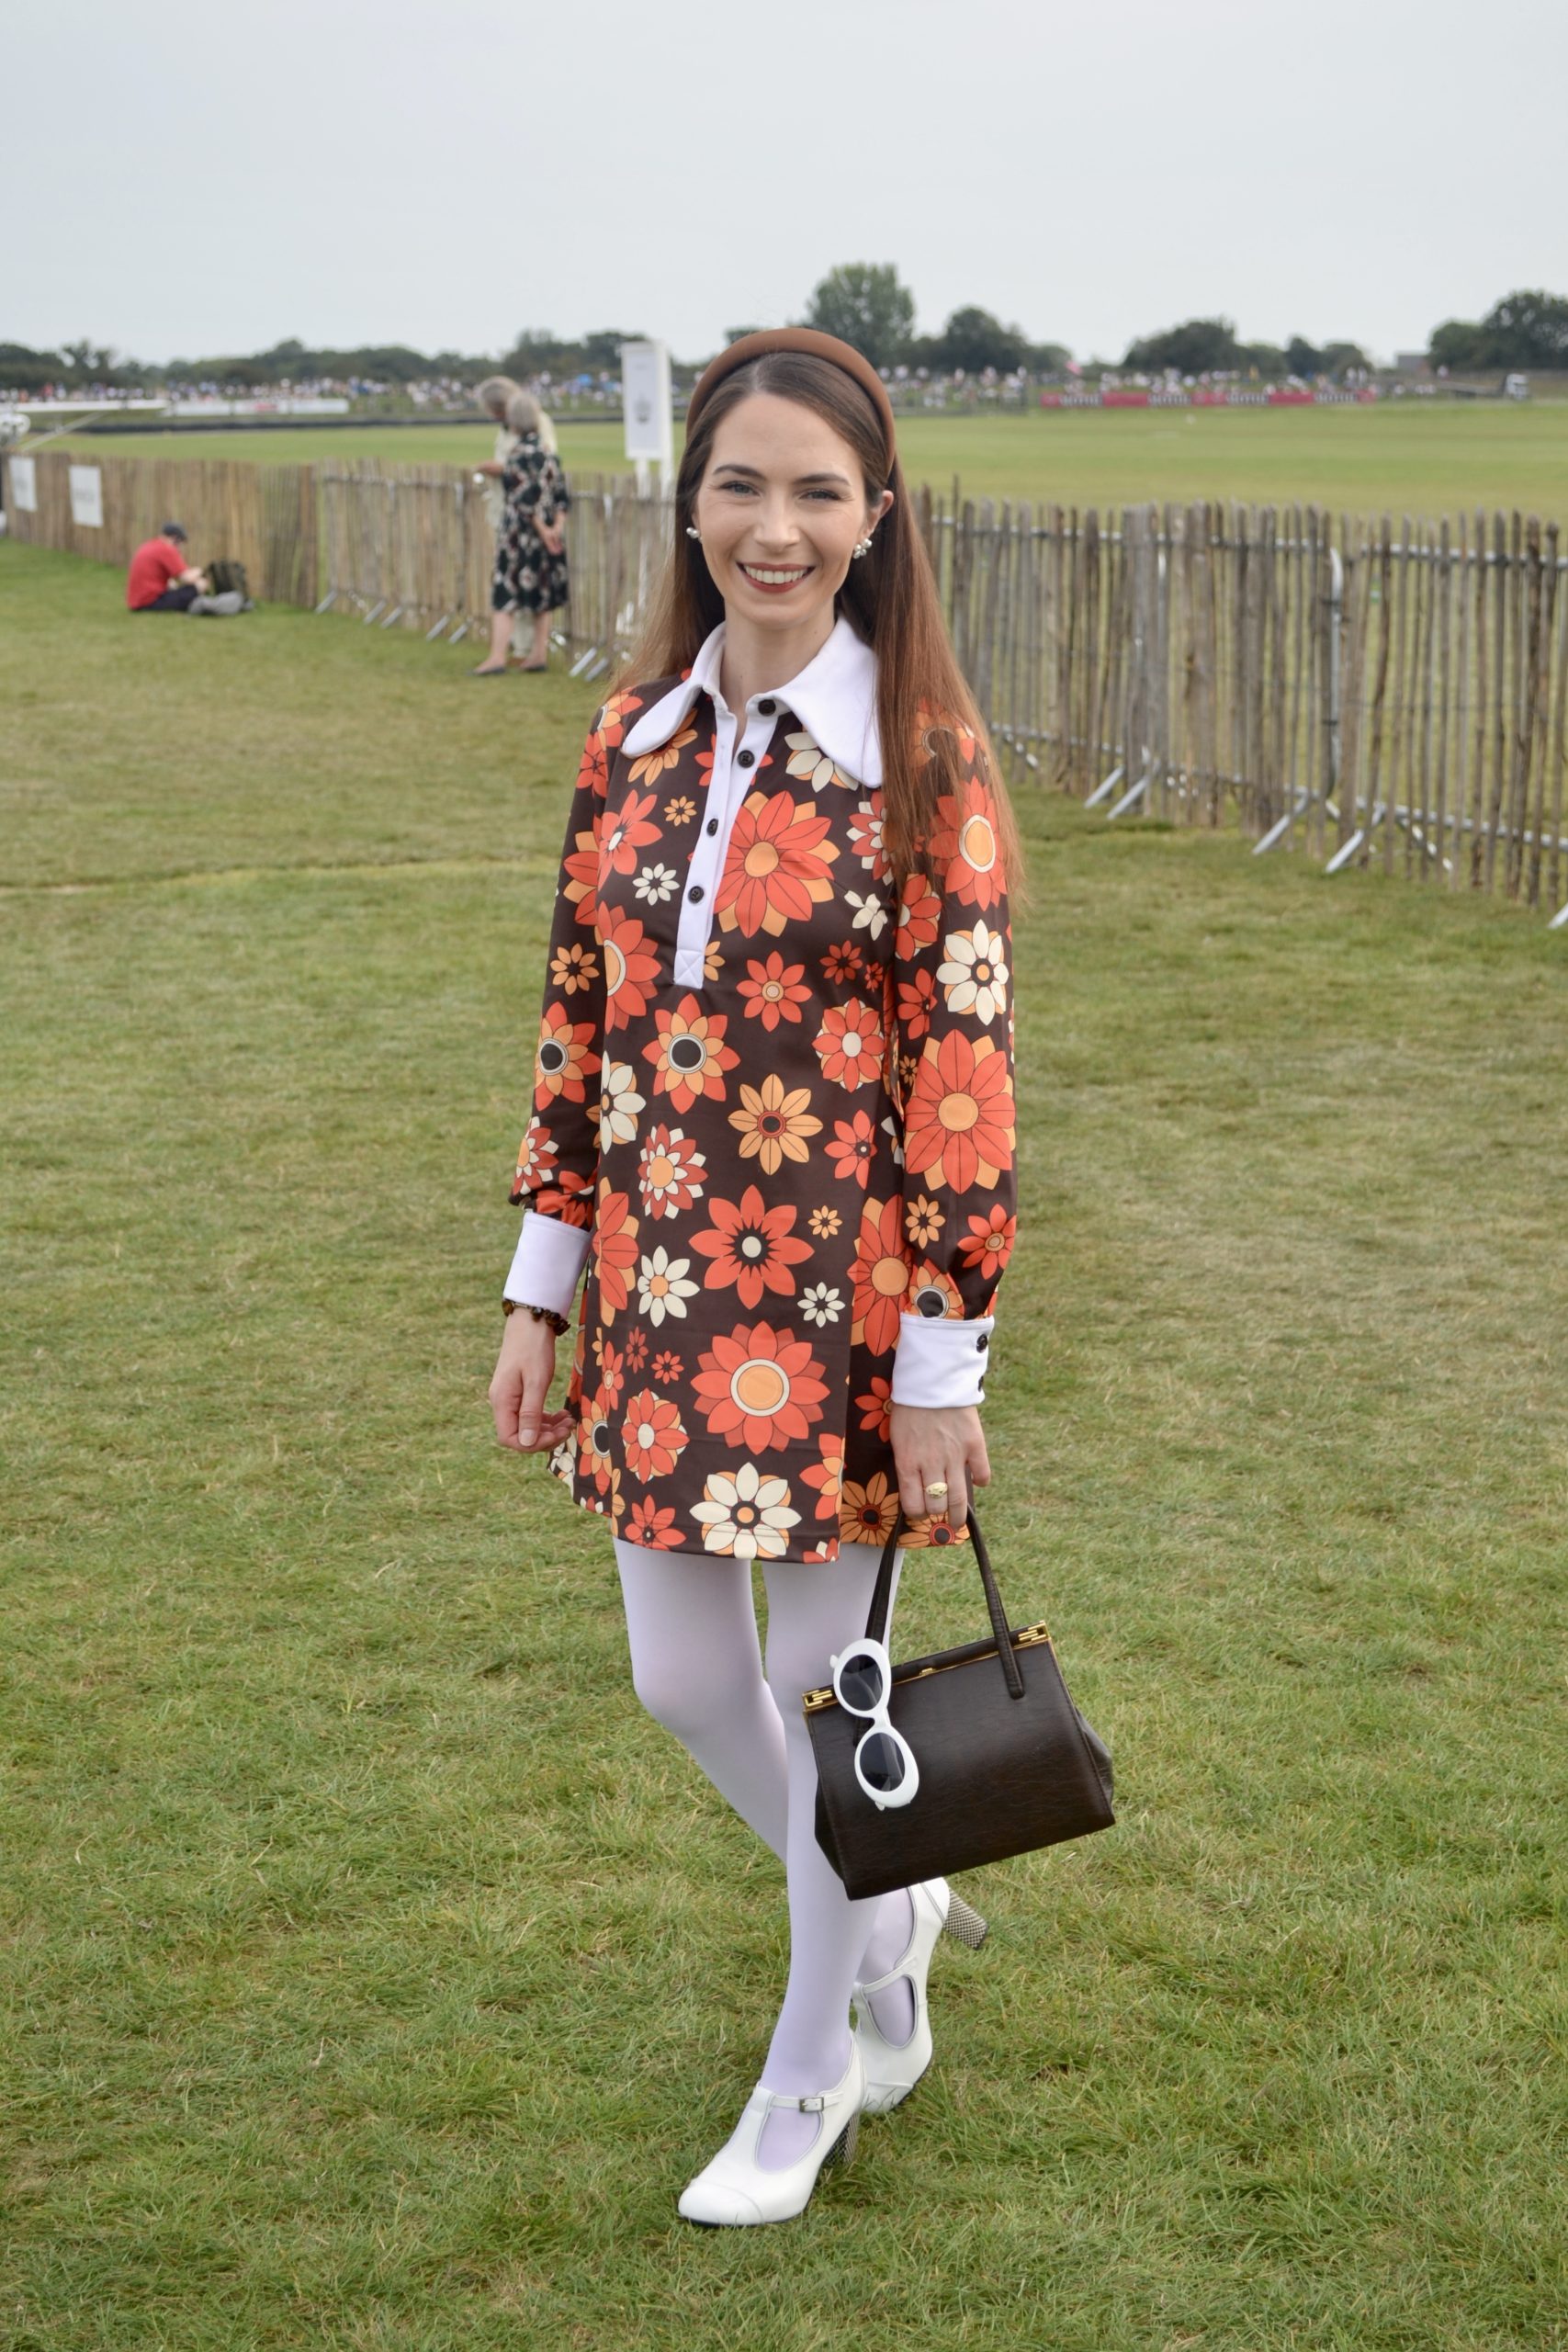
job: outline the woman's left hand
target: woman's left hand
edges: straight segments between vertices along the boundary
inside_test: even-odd
[[[988,1485],[991,1470],[976,1407],[923,1408],[894,1403],[890,1409],[890,1432],[901,1503],[908,1519],[946,1518],[950,1525],[960,1530],[966,1524],[971,1487]],[[932,1483],[946,1484],[947,1493],[928,1498]]]
[[[547,526],[536,524],[537,535],[551,556],[559,558],[564,548],[564,536],[558,527]]]

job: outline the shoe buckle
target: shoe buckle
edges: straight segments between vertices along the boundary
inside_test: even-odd
[[[826,2094],[800,2098],[793,2102],[802,2113],[810,2113],[820,2114],[825,2112],[827,2102]]]

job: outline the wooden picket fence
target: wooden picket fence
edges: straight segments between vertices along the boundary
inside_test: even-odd
[[[1260,852],[1296,842],[1336,870],[1352,863],[1424,881],[1475,887],[1555,910],[1554,923],[1568,927],[1568,578],[1557,526],[1514,514],[1427,522],[1332,518],[1319,508],[1133,507],[1117,515],[939,500],[920,492],[920,518],[960,657],[1014,774],[1036,773],[1121,817],[1135,809],[1171,821],[1215,826],[1232,815]]]
[[[916,492],[918,519],[961,660],[1015,781],[1037,775],[1121,819],[1138,812],[1187,825],[1235,824],[1259,852],[1295,846],[1335,869],[1352,863],[1419,880],[1481,888],[1548,910],[1568,930],[1568,570],[1557,526],[1514,514],[1427,522],[1333,517],[1317,507],[1130,506],[1118,514],[949,497]],[[492,542],[484,489],[467,469],[362,459],[298,467],[103,458],[104,528],[72,525],[65,456],[39,454],[36,514],[6,504],[15,537],[121,560],[169,513],[186,522],[197,551],[241,554],[259,595],[457,639],[488,626]],[[635,636],[671,539],[671,508],[620,476],[574,475],[569,540],[572,599],[561,628],[580,676],[610,674]]]
[[[9,537],[17,542],[58,548],[124,565],[137,546],[171,518],[185,525],[195,557],[224,557],[243,561],[254,596],[262,601],[313,605],[319,594],[315,469],[307,465],[254,466],[230,460],[152,458],[41,452],[31,458],[36,500],[33,511],[18,507],[10,469],[14,458],[30,456],[22,447],[7,456],[5,505]],[[89,464],[100,473],[102,526],[79,526],[73,519],[69,473],[76,463]]]

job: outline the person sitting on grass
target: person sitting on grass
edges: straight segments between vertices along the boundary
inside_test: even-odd
[[[176,522],[165,522],[159,535],[137,547],[130,562],[127,584],[127,606],[133,612],[186,612],[207,584],[203,571],[188,563],[185,550],[187,532]]]

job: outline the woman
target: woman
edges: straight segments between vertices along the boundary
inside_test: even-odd
[[[731,2139],[680,2198],[681,2213],[714,2224],[785,2220],[804,2209],[825,2161],[852,2154],[860,2114],[897,2105],[931,2060],[925,1973],[942,1928],[976,1942],[984,1926],[940,1882],[852,1904],[814,1839],[815,1770],[799,1699],[864,1625],[880,1551],[903,1505],[907,1545],[958,1539],[971,1487],[989,1478],[978,1413],[996,1285],[1013,1243],[1013,1128],[1006,868],[1015,839],[942,618],[898,468],[890,403],[869,363],[835,339],[795,328],[744,338],[712,364],[691,396],[670,577],[644,650],[591,730],[567,831],[529,1121],[513,1197],[529,1207],[505,1292],[509,1311],[490,1399],[503,1444],[545,1452],[581,1504],[612,1518],[637,1692],[786,1865],[791,1935],[789,1980],[761,2079]],[[565,1405],[546,1409],[558,1332],[584,1264],[590,1270]],[[751,1599],[751,1562],[762,1562],[769,1608],[765,1673]]]
[[[561,519],[570,505],[570,491],[555,448],[554,434],[536,397],[525,390],[514,389],[506,400],[504,421],[513,441],[509,451],[476,469],[481,475],[500,479],[504,496],[492,583],[492,618],[489,656],[469,674],[486,678],[507,673],[507,649],[520,612],[533,615],[533,638],[529,656],[517,665],[525,671],[540,672],[547,666],[550,613],[569,602],[569,579]]]

